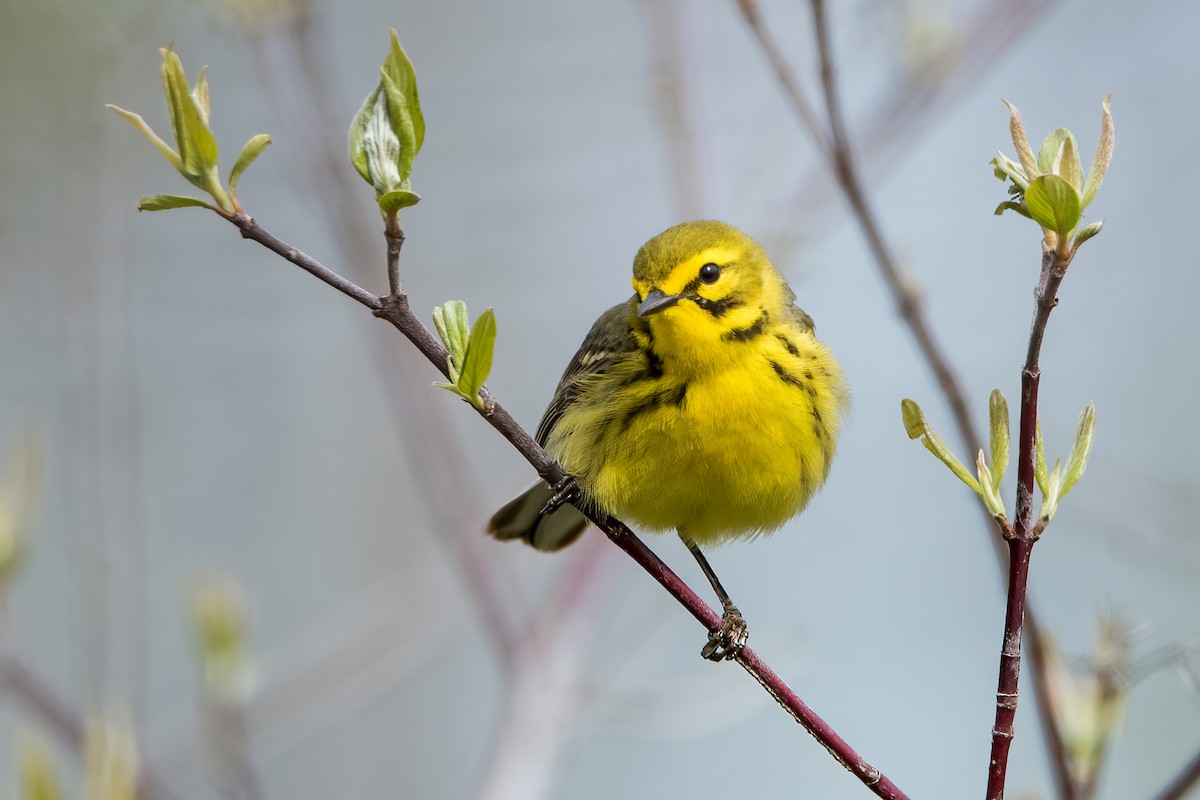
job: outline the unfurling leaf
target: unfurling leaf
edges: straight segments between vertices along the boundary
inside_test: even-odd
[[[1002,102],[1006,105],[1010,113],[1010,134],[1021,165],[1027,180],[1031,181],[1037,177],[1040,173],[1037,162],[1030,147],[1019,110],[1010,102],[1002,98]]]
[[[902,401],[902,419],[910,439],[920,438],[923,445],[951,470],[953,474],[974,491],[982,496],[982,491],[978,481],[950,451],[927,423],[918,404],[907,398]]]
[[[221,181],[218,169],[218,144],[209,126],[211,98],[206,73],[203,69],[195,87],[189,87],[182,63],[171,47],[160,49],[163,61],[161,72],[164,94],[175,143],[174,149],[155,133],[140,115],[110,104],[110,108],[146,136],[185,180],[212,196],[213,204],[186,202],[171,194],[144,198],[138,206],[144,210],[159,210],[190,205],[205,205],[226,215],[231,215],[239,211]],[[248,153],[244,150],[239,162],[242,170],[250,162],[242,160]],[[241,174],[236,166],[234,174]],[[255,144],[258,136],[250,141]]]
[[[1096,235],[1103,229],[1103,220],[1089,224],[1079,229],[1074,240],[1073,246],[1077,249],[1080,245]]]
[[[1065,180],[1057,175],[1045,174],[1033,180],[1025,192],[1025,206],[1032,218],[1045,229],[1056,233],[1061,237],[1067,237],[1078,223],[1081,215],[1080,197],[1078,191]]]
[[[1039,418],[1035,422],[1035,479],[1037,484],[1043,495],[1047,494],[1049,490],[1049,479],[1042,435],[1042,431]]]
[[[351,124],[349,132],[349,157],[357,172],[374,188],[381,211],[387,217],[395,216],[400,209],[417,204],[420,197],[411,190],[410,176],[413,162],[423,143],[425,130],[413,66],[401,47],[394,29],[390,33],[390,50],[381,67],[379,83],[367,97]]]
[[[381,211],[386,215],[393,214],[403,208],[412,206],[417,204],[421,199],[419,195],[413,192],[406,190],[397,190],[388,192],[381,196],[378,201]]]
[[[107,104],[106,107],[112,110],[145,135],[164,156],[177,171],[183,173],[183,166],[179,156],[171,147],[154,132],[141,116],[112,104]]]
[[[473,404],[479,407],[478,395],[490,373],[493,357],[496,334],[496,323],[493,308],[488,308],[479,317],[472,328],[459,380],[459,387]]]
[[[996,485],[998,481],[994,477],[988,467],[982,448],[978,452],[976,464],[978,476],[979,494],[989,512],[994,517],[1005,517],[1005,511]]]
[[[236,203],[236,186],[241,176],[245,171],[273,141],[270,135],[263,133],[252,137],[243,148],[230,172],[229,181],[229,194],[234,197]]]
[[[1072,452],[1068,458],[1060,496],[1064,497],[1084,473],[1092,447],[1095,429],[1095,406],[1092,402],[1081,413]]]
[[[218,146],[206,120],[206,115],[189,88],[183,66],[177,54],[169,47],[159,50],[163,57],[162,78],[168,106],[168,111],[184,170],[196,180],[217,167]],[[208,94],[205,87],[204,96]]]
[[[1009,411],[1006,400],[999,390],[995,388],[989,397],[990,439],[990,457],[989,468],[992,478],[992,487],[997,493],[1008,464],[1010,444]]]
[[[1093,161],[1084,184],[1081,201],[1082,207],[1086,208],[1092,201],[1102,181],[1111,160],[1114,141],[1114,133],[1113,122],[1109,106],[1111,99],[1111,92],[1102,103],[1102,122],[1101,133]]]
[[[154,195],[141,198],[137,204],[137,210],[142,211],[158,211],[189,207],[201,207],[215,210],[211,204],[201,199],[183,196],[171,195]]]
[[[454,300],[434,309],[433,316],[435,327],[447,351],[449,383],[436,383],[435,386],[449,390],[469,401],[478,409],[485,410],[479,394],[490,372],[493,357],[496,328],[494,312],[490,307],[482,313],[473,326],[469,326],[466,305],[461,301]]]
[[[999,204],[995,210],[994,215],[999,216],[1006,210],[1011,210],[1027,218],[1032,219],[1024,204],[1012,201],[1004,201]]]

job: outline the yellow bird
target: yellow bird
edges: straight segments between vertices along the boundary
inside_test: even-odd
[[[601,314],[570,363],[537,430],[536,438],[573,479],[560,487],[537,484],[499,510],[490,521],[487,532],[499,539],[523,539],[538,550],[555,551],[576,540],[588,521],[568,500],[592,507],[649,531],[675,530],[699,562],[723,604],[723,624],[701,653],[714,660],[735,656],[747,639],[746,625],[698,548],[774,531],[803,509],[827,478],[848,396],[838,361],[815,336],[812,319],[795,304],[795,296],[758,243],[734,227],[718,221],[693,221],[674,226],[647,241],[633,260],[633,297]]]

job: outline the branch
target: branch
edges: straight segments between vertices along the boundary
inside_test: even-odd
[[[0,682],[16,698],[60,740],[82,759],[86,746],[85,723],[76,712],[46,684],[15,654],[9,653],[0,657]],[[140,800],[171,800],[174,796],[143,762],[138,774],[137,795]]]
[[[1013,737],[1018,695],[1023,620],[1031,552],[1041,532],[1041,526],[1035,522],[1034,506],[1037,404],[1040,379],[1040,351],[1050,313],[1057,304],[1057,290],[1065,274],[1069,259],[1061,260],[1052,248],[1044,247],[1040,280],[1035,295],[1035,310],[1022,377],[1015,521],[1008,539],[1010,562],[1006,616],[998,682],[995,720],[988,774],[987,800],[1003,800],[1008,759]]]
[[[447,353],[441,344],[412,312],[407,296],[402,294],[378,298],[266,231],[246,214],[222,215],[240,229],[243,237],[257,242],[366,307],[400,331],[444,376],[448,377]],[[880,797],[892,800],[907,800],[907,796],[887,778],[867,762],[802,701],[786,683],[750,649],[746,647],[736,659],[764,688],[781,705],[843,765]],[[596,511],[583,508],[582,512],[654,579],[712,634],[720,629],[721,619],[690,587],[636,537],[624,523]],[[562,469],[485,389],[480,392],[484,408],[478,413],[517,449],[543,480],[555,485],[567,477]]]
[[[981,445],[963,390],[942,346],[934,335],[925,315],[918,284],[911,276],[904,273],[888,247],[862,186],[843,120],[824,4],[821,0],[812,0],[815,33],[820,63],[821,86],[830,123],[830,138],[826,140],[823,129],[811,122],[811,106],[779,55],[779,50],[762,24],[754,0],[738,0],[739,8],[761,44],[797,114],[820,150],[827,151],[826,165],[832,169],[838,185],[850,206],[876,264],[897,304],[897,312],[916,340],[920,353],[933,374],[950,410],[960,437],[969,452],[978,452]],[[1065,744],[1049,703],[1043,640],[1032,607],[1024,611],[1031,638],[1029,649],[1030,663],[1036,687],[1035,700],[1060,799],[1073,800],[1077,795],[1067,764]],[[1002,564],[1004,556],[1001,539],[988,535]],[[981,508],[989,532],[993,523],[989,514]]]

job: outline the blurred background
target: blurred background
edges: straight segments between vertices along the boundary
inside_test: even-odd
[[[911,396],[960,456],[972,461],[829,171],[735,2],[509,2],[3,0],[0,16],[0,429],[7,462],[5,547],[21,556],[4,574],[0,795],[17,796],[19,765],[52,764],[68,796],[83,796],[85,747],[127,765],[136,738],[147,798],[327,798],[868,797],[867,793],[738,669],[698,659],[704,633],[651,579],[596,533],[554,558],[482,537],[486,515],[534,477],[530,467],[467,407],[430,385],[437,377],[389,327],[200,209],[138,215],[139,196],[190,190],[146,141],[102,105],[116,102],[167,134],[157,48],[173,41],[192,78],[207,63],[214,125],[227,166],[250,135],[269,131],[276,142],[241,181],[240,199],[264,227],[379,294],[386,289],[383,239],[370,192],[345,161],[345,127],[376,80],[393,26],[417,69],[428,134],[412,179],[424,201],[404,213],[403,282],[421,316],[450,297],[497,310],[499,335],[490,387],[531,430],[592,319],[628,294],[631,256],[645,239],[685,217],[720,217],[759,237],[844,365],[856,400],[828,486],[804,514],[772,538],[720,548],[710,559],[751,623],[754,646],[840,733],[914,798],[966,797],[983,790],[1003,616],[1001,575],[974,497],[902,430],[898,401]],[[1024,218],[991,215],[1006,193],[987,163],[998,148],[1012,153],[1001,95],[1019,105],[1035,144],[1057,125],[1074,130],[1089,164],[1106,92],[1113,92],[1116,157],[1088,217],[1108,223],[1071,266],[1042,353],[1041,412],[1049,457],[1068,454],[1079,410],[1094,400],[1099,423],[1090,467],[1034,553],[1031,600],[1064,656],[1059,698],[1081,741],[1097,730],[1088,693],[1109,686],[1126,708],[1104,752],[1099,797],[1150,798],[1200,747],[1195,649],[1200,620],[1196,398],[1199,277],[1191,232],[1196,162],[1199,5],[1165,0],[846,0],[829,4],[837,73],[860,170],[884,237],[919,290],[981,430],[993,387],[1016,402],[1039,261],[1039,231]],[[809,4],[762,0],[762,25],[814,106],[822,106]],[[1009,784],[1010,796],[1055,797],[1026,668]],[[664,536],[649,543],[707,598],[702,578],[679,541]],[[1096,651],[1098,620],[1116,620],[1118,642]]]

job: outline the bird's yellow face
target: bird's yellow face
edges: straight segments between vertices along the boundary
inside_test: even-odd
[[[648,241],[635,258],[633,286],[639,298],[637,314],[648,325],[656,346],[662,355],[679,355],[690,361],[719,357],[723,349],[716,345],[751,333],[780,313],[784,295],[783,283],[757,242],[725,223],[703,221],[681,224]]]

